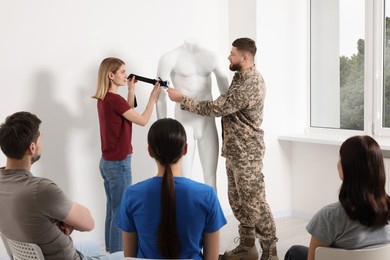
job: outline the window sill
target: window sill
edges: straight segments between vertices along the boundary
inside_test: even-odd
[[[299,134],[284,134],[278,136],[278,140],[285,141],[299,142],[306,143],[320,144],[329,145],[335,145],[339,146],[348,138],[356,134],[337,134],[337,135],[318,133],[301,133]],[[385,157],[390,157],[390,137],[374,136],[372,137],[377,141],[381,148],[384,152]]]

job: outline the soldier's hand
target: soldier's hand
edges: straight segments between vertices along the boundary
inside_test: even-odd
[[[169,98],[173,101],[176,102],[181,102],[183,98],[183,95],[180,90],[173,88],[168,88],[167,90]]]

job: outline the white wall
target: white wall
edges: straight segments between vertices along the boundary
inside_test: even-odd
[[[291,159],[291,168],[292,210],[293,215],[302,217],[309,218],[321,208],[326,205],[337,201],[339,188],[341,184],[336,166],[339,156],[339,145],[324,145],[305,143],[293,143],[291,146],[290,161]]]
[[[305,129],[308,116],[306,111],[307,89],[307,76],[308,48],[307,41],[308,31],[307,0],[299,0],[295,1],[283,0],[270,1],[262,0],[229,0],[229,37],[231,41],[238,37],[252,37],[256,39],[258,50],[256,60],[257,67],[263,75],[267,88],[264,116],[263,128],[265,132],[266,152],[264,162],[264,170],[267,198],[275,217],[279,217],[291,214],[292,210],[291,205],[292,194],[291,185],[291,144],[287,142],[278,142],[278,134],[289,132],[301,132]]]
[[[83,234],[82,237],[103,237],[105,198],[102,181],[98,169],[98,164],[100,157],[100,142],[96,109],[96,100],[89,97],[95,93],[98,66],[102,59],[108,56],[116,56],[126,61],[127,71],[150,77],[155,77],[159,58],[162,54],[182,44],[186,37],[195,37],[205,46],[220,53],[225,58],[228,54],[228,20],[227,3],[222,0],[206,0],[194,1],[172,0],[135,1],[117,0],[108,1],[80,0],[61,1],[41,0],[0,1],[0,73],[0,117],[2,122],[11,113],[22,110],[27,110],[37,114],[43,120],[42,129],[44,148],[42,159],[31,169],[35,175],[51,178],[72,198],[88,206],[95,218],[97,226],[94,232]],[[134,126],[134,150],[133,165],[134,183],[155,174],[154,162],[146,155],[146,135],[149,125],[145,127]],[[136,90],[140,112],[144,108],[151,90],[151,85],[140,82]],[[5,164],[5,156],[0,154],[0,166]],[[224,207],[228,208],[227,200],[222,199]],[[151,123],[157,118],[153,115]]]
[[[257,29],[260,25],[258,22],[258,18],[259,14],[257,8],[260,1],[254,0],[229,0],[229,43],[233,42],[236,38],[245,37],[251,38],[257,40]]]
[[[306,109],[307,91],[307,25],[307,0],[299,0],[293,1],[287,0],[267,1],[259,1],[257,8],[258,12],[258,22],[257,43],[258,47],[257,66],[262,73],[267,86],[267,92],[263,128],[265,132],[265,140],[267,149],[264,164],[264,172],[266,183],[268,201],[276,216],[281,216],[291,213],[291,183],[292,179],[291,170],[291,147],[289,142],[279,142],[277,136],[282,133],[302,132],[306,125],[307,113]]]
[[[160,0],[139,1],[113,0],[109,1],[79,0],[58,1],[44,0],[20,0],[16,1],[0,1],[0,90],[0,118],[2,122],[7,115],[20,110],[26,110],[36,113],[43,121],[42,129],[44,141],[44,150],[42,158],[33,168],[33,174],[51,178],[73,198],[89,207],[97,222],[97,228],[92,232],[84,234],[75,234],[75,238],[103,238],[105,199],[102,181],[98,169],[100,154],[100,145],[95,101],[89,97],[94,94],[99,63],[106,56],[117,56],[126,61],[127,71],[154,78],[160,56],[181,44],[186,37],[196,37],[202,45],[218,52],[226,60],[231,47],[229,18],[240,17],[245,21],[246,15],[231,7],[226,0]],[[293,151],[289,142],[278,142],[277,134],[304,130],[307,116],[306,110],[307,28],[307,0],[261,0],[256,2],[256,38],[258,46],[257,66],[264,76],[267,86],[267,93],[263,128],[265,132],[267,150],[264,162],[268,200],[276,217],[291,213],[291,184],[293,172],[303,168],[300,160],[297,165],[290,161]],[[146,154],[146,135],[149,124],[144,128],[134,125],[133,181],[137,182],[155,174],[154,162]],[[218,169],[218,192],[223,207],[227,212],[230,208],[226,196],[226,177],[222,157]],[[140,82],[137,87],[139,110],[143,109],[152,86]],[[200,166],[197,160],[194,166],[195,179],[201,180]],[[311,153],[311,149],[304,148],[301,154]],[[5,159],[1,154],[0,165],[4,165]],[[252,14],[247,22],[254,23]],[[153,115],[151,123],[157,118]]]

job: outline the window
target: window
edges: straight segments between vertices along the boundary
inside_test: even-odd
[[[366,0],[311,0],[310,13],[310,41],[311,45],[310,56],[310,112],[310,127],[315,128],[323,128],[357,130],[364,130],[365,120],[365,80],[368,75],[364,72],[370,70],[365,68],[365,30],[366,26],[365,9]],[[390,67],[389,70],[389,101],[387,105],[389,109],[389,126],[390,124]]]
[[[384,76],[383,89],[383,110],[382,127],[389,128],[390,126],[390,1],[386,1],[385,6],[385,11],[384,34],[384,59],[383,72]]]

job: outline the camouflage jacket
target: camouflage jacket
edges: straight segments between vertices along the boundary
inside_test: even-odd
[[[236,72],[227,93],[220,96],[214,101],[201,101],[185,96],[180,105],[181,109],[204,116],[222,117],[222,123],[223,131],[222,136],[223,140],[222,149],[222,156],[231,159],[242,160],[260,160],[262,152],[264,152],[263,131],[260,127],[263,120],[263,110],[265,94],[265,84],[261,74],[257,71],[255,65],[243,72]]]

